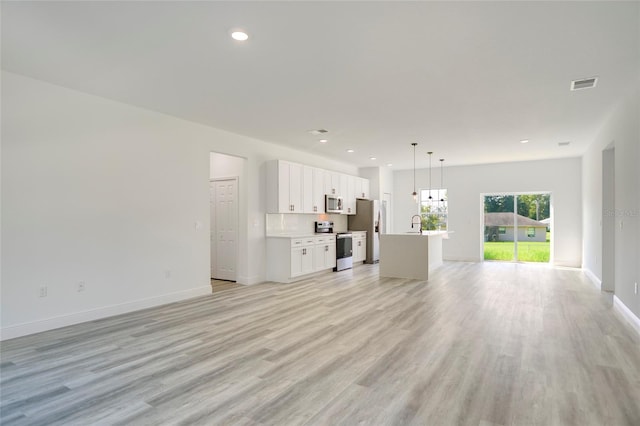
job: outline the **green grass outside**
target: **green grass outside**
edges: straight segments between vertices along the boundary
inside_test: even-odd
[[[549,262],[550,256],[550,242],[518,242],[518,260],[526,262]],[[484,260],[494,260],[513,261],[514,242],[484,242]]]

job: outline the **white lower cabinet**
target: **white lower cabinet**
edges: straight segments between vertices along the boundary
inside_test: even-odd
[[[352,236],[353,256],[353,262],[364,262],[366,259],[366,232],[352,232],[353,238]]]
[[[291,259],[290,276],[293,277],[313,272],[313,258],[314,246],[309,246],[307,247],[296,247],[291,249]]]
[[[283,237],[267,237],[267,280],[272,281],[289,283],[315,272],[332,269],[336,264],[336,258],[335,235],[329,236],[313,236],[301,238]]]
[[[314,270],[319,271],[336,267],[336,246],[335,235],[330,237],[321,237],[317,239],[314,248]]]
[[[315,240],[315,237],[310,237],[306,238],[296,238],[290,240],[290,251],[291,255],[290,276],[294,277],[314,272],[314,261],[313,256]]]

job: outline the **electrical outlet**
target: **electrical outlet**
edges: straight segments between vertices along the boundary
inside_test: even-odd
[[[39,289],[39,297],[41,297],[42,298],[47,296],[48,290],[46,286],[41,286]]]
[[[84,292],[86,287],[85,282],[83,281],[79,281],[77,285],[77,292]]]

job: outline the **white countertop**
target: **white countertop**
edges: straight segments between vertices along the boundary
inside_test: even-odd
[[[415,232],[395,233],[386,234],[386,235],[403,236],[445,236],[452,233],[454,231],[450,231],[442,230],[440,231],[434,230],[432,231],[423,231],[422,234],[416,231]]]
[[[331,236],[335,236],[339,234],[335,232],[333,233],[324,233],[303,232],[299,233],[293,233],[273,234],[269,234],[265,236],[268,238],[305,238],[314,237]],[[346,231],[352,233],[365,233],[368,231]]]

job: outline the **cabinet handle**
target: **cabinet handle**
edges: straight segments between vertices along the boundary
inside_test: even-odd
[[[328,252],[328,246],[325,246],[325,252]]]

